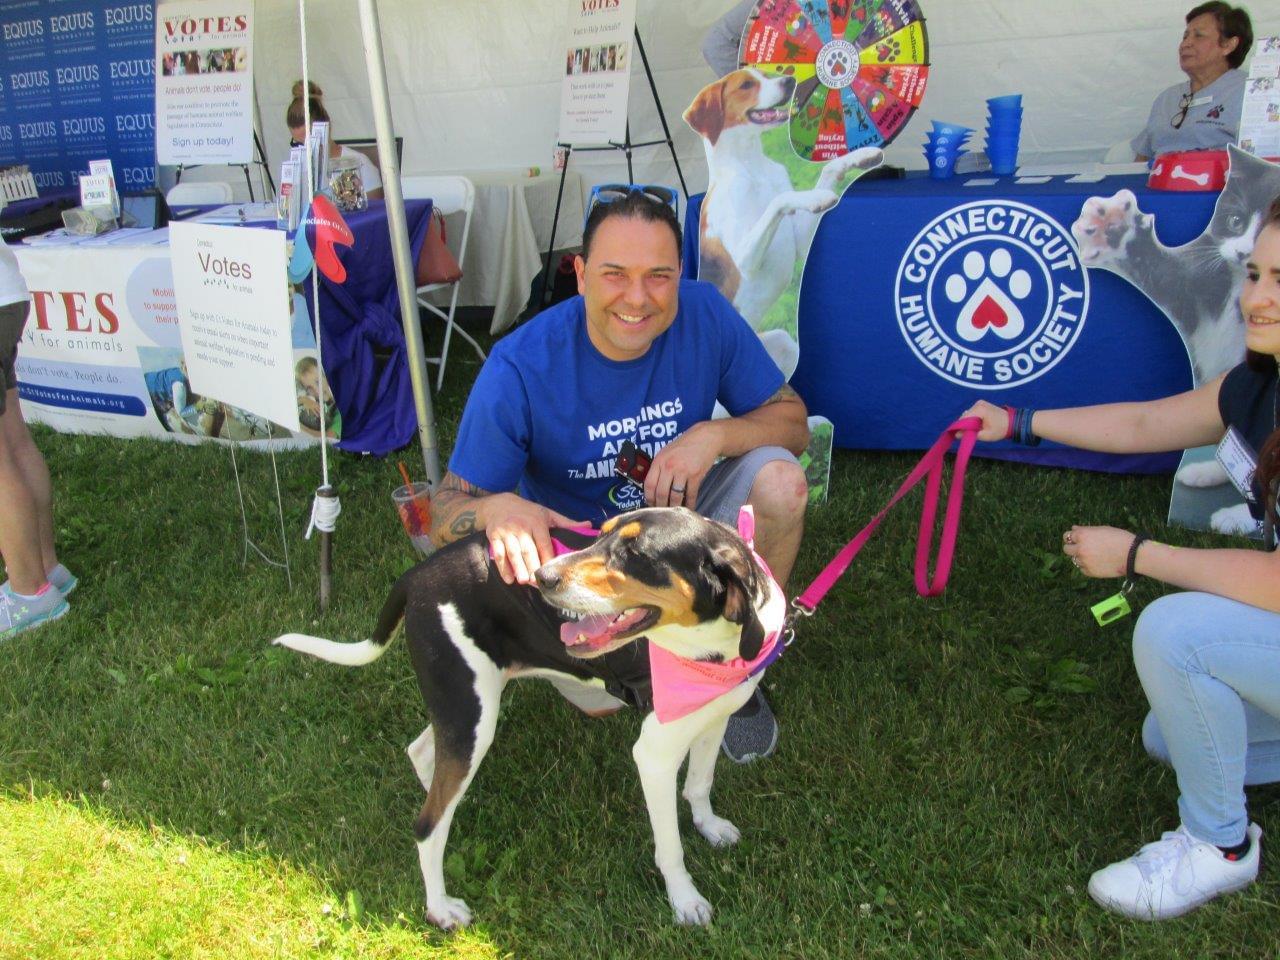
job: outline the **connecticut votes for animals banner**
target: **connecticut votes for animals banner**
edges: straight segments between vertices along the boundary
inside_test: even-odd
[[[168,165],[207,163],[249,163],[252,159],[252,109],[253,89],[252,58],[253,0],[182,0],[157,7],[155,36],[156,148],[158,163]]]

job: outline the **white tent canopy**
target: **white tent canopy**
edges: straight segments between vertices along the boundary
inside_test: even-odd
[[[1101,160],[1111,146],[1139,131],[1158,90],[1181,80],[1176,51],[1191,0],[1132,0],[1128,3],[1076,0],[920,0],[927,19],[932,69],[923,107],[888,151],[888,162],[923,170],[920,147],[931,118],[983,127],[986,97],[1021,92],[1025,109],[1021,161]],[[378,0],[395,131],[404,138],[404,173],[552,167],[569,0]],[[701,145],[679,116],[699,89],[714,78],[698,50],[705,31],[732,4],[732,0],[639,0],[637,21],[691,192],[705,188],[706,172]],[[352,0],[307,0],[311,76],[323,88],[337,138],[373,136],[373,124],[356,7]],[[257,0],[256,86],[273,177],[288,149],[284,115],[301,64],[297,0]],[[633,140],[660,138],[661,129],[638,56],[634,58],[630,116]],[[573,162],[589,183],[626,178],[621,153],[576,153]],[[652,147],[636,152],[636,180],[677,184],[666,148]],[[1280,7],[1274,4],[1251,4],[1256,35],[1280,34]],[[243,194],[245,182],[238,172],[206,168],[189,176],[226,178]]]

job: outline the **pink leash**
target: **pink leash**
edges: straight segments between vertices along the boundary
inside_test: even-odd
[[[793,603],[796,612],[806,616],[812,614],[817,605],[845,572],[855,557],[898,501],[927,475],[915,560],[915,587],[921,596],[938,596],[945,590],[953,560],[962,504],[965,472],[981,426],[980,418],[968,417],[956,421],[948,427],[915,467],[883,509],[842,549]],[[959,442],[933,579],[929,579],[929,561],[932,548],[937,507],[946,454],[957,437]]]

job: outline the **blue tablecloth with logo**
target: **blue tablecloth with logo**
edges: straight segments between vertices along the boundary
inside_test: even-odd
[[[991,185],[965,186],[970,176],[938,181],[922,176],[854,183],[821,221],[806,265],[799,303],[800,362],[791,381],[813,412],[834,422],[836,447],[869,449],[924,449],[974,400],[1040,408],[1151,399],[1190,388],[1192,380],[1186,350],[1169,319],[1129,282],[1106,270],[1081,268],[1070,229],[1086,199],[1126,188],[1136,193],[1140,210],[1153,214],[1160,241],[1174,247],[1198,237],[1211,218],[1217,194],[1149,191],[1142,176],[1113,177],[1091,183],[1069,183],[1061,176],[1040,184],[1017,184],[1008,176]],[[999,443],[978,448],[987,455],[1039,463],[1126,472],[1164,472],[1176,467],[1177,455],[1114,456],[1045,444],[1032,449]],[[696,276],[697,226],[702,197],[693,197],[685,216],[685,274]]]

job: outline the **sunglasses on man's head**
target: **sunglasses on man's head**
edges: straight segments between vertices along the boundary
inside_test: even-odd
[[[1173,129],[1180,129],[1186,118],[1192,101],[1192,93],[1189,91],[1181,95],[1179,106],[1179,112],[1172,117],[1170,121]]]
[[[597,205],[611,203],[637,193],[669,206],[678,216],[677,195],[675,189],[660,185],[610,183],[597,185],[592,188],[587,213],[588,218],[591,212]]]

